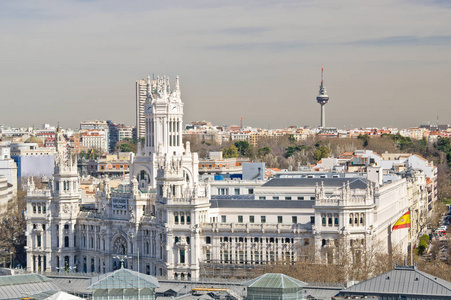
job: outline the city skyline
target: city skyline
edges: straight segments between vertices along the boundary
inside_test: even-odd
[[[153,73],[169,75],[172,83],[179,74],[183,100],[187,105],[184,118],[186,122],[205,119],[215,124],[238,124],[241,116],[246,117],[243,125],[264,128],[281,128],[291,125],[319,127],[319,109],[315,99],[318,93],[321,65],[325,67],[325,83],[331,100],[327,108],[327,126],[342,128],[391,126],[401,128],[416,126],[425,121],[436,122],[438,115],[440,124],[450,123],[451,106],[446,103],[447,88],[446,80],[451,74],[450,36],[447,30],[451,24],[450,5],[442,0],[429,2],[385,1],[360,6],[361,2],[268,1],[226,2],[193,1],[188,4],[180,1],[158,2],[139,1],[133,6],[125,2],[88,1],[44,2],[0,2],[0,39],[4,46],[0,51],[3,62],[0,75],[1,124],[20,126],[59,122],[64,127],[76,128],[82,119],[109,119],[120,123],[135,124],[135,81]]]

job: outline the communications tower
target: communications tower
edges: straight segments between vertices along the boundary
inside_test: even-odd
[[[321,123],[320,127],[323,128],[325,128],[325,104],[327,104],[329,100],[329,97],[326,92],[326,88],[324,84],[323,68],[322,66],[321,75],[321,83],[318,96],[316,98],[317,102],[321,105]]]

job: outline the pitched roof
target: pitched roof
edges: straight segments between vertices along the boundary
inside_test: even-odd
[[[446,299],[451,299],[451,282],[446,281],[424,272],[417,270],[415,266],[396,266],[395,269],[386,273],[357,284],[341,291],[340,294],[391,294],[414,295],[426,295],[431,296],[446,297]]]
[[[302,288],[308,285],[307,283],[298,280],[283,274],[277,273],[267,273],[244,283],[242,284],[250,288],[262,288],[281,289],[285,289]]]
[[[28,295],[50,290],[58,290],[58,286],[54,284],[52,280],[49,278],[39,274],[23,274],[19,275],[0,276],[0,299],[12,299],[21,298]]]
[[[65,292],[53,290],[50,290],[39,293],[28,296],[34,300],[81,300],[82,298],[69,294]]]
[[[49,282],[53,281],[49,278],[45,276],[38,274],[19,274],[21,275],[16,275],[0,276],[0,286],[6,286],[24,284],[37,283],[45,282]]]
[[[316,184],[320,185],[323,183],[325,187],[330,187],[341,188],[345,184],[349,183],[351,189],[365,189],[367,186],[367,179],[358,177],[359,178],[275,178],[270,180],[262,186],[265,187],[312,187],[316,186]]]
[[[110,289],[143,288],[155,288],[159,287],[158,281],[155,277],[127,269],[123,268],[110,273],[100,275],[91,279],[91,284],[88,288],[89,290],[104,289]]]
[[[315,203],[315,200],[239,200],[214,199],[210,200],[211,208],[276,208],[280,209],[285,208],[312,208]]]

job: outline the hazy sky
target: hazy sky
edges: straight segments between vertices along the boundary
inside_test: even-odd
[[[170,76],[173,84],[175,76],[179,74],[185,111],[184,121],[208,120],[216,124],[238,124],[241,116],[246,117],[244,125],[271,128],[299,125],[319,126],[320,108],[315,99],[318,92],[321,64],[325,69],[325,81],[330,100],[326,107],[326,124],[340,128],[380,126],[406,127],[418,125],[425,121],[435,122],[438,114],[441,123],[451,123],[450,87],[451,75],[451,1],[397,1],[391,0],[363,1],[359,0],[339,1],[262,0],[248,1],[183,0],[177,1],[51,0],[0,0],[0,124],[22,126],[60,123],[63,127],[77,127],[82,119],[110,119],[120,123],[135,125],[135,81],[150,74],[165,74]]]

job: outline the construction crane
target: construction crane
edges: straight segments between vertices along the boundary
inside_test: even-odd
[[[240,120],[240,130],[244,129],[243,128],[243,119],[247,118],[245,117],[241,117]]]

